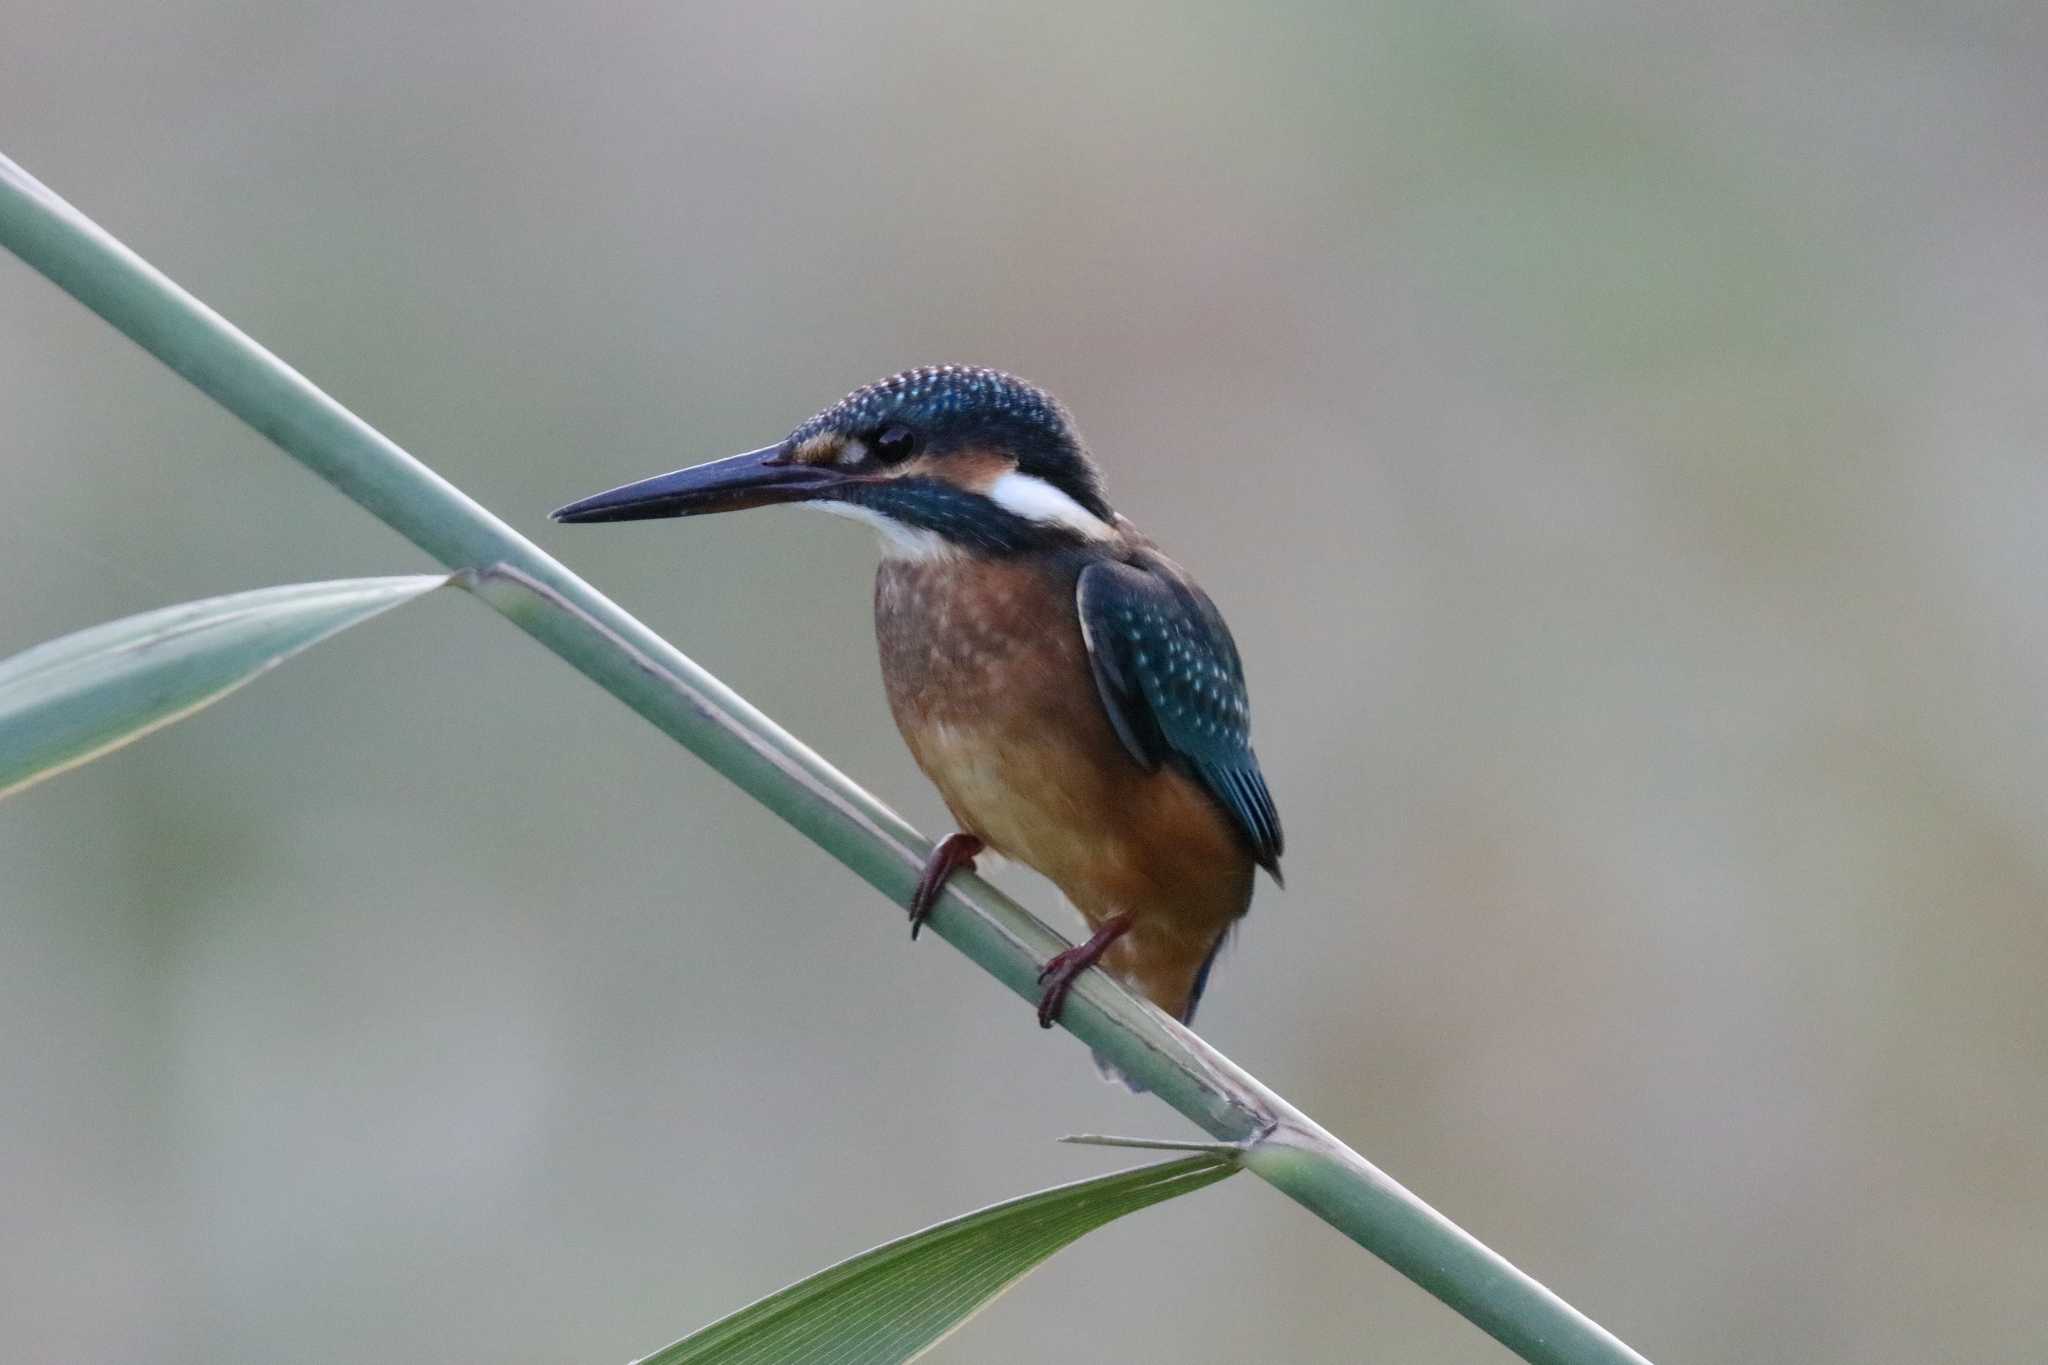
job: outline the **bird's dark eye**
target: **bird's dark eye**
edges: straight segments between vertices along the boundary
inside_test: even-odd
[[[885,462],[892,463],[908,458],[915,450],[917,443],[915,434],[905,425],[898,423],[888,425],[876,433],[871,443],[871,449],[875,457]]]

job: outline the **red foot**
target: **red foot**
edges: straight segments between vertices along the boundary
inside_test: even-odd
[[[955,832],[940,840],[927,859],[909,904],[910,935],[914,941],[950,877],[958,870],[973,870],[975,856],[985,848],[984,840],[968,833]]]
[[[1075,980],[1102,957],[1106,950],[1132,927],[1132,917],[1125,913],[1105,921],[1086,942],[1056,954],[1046,964],[1037,978],[1045,987],[1036,1012],[1040,1027],[1050,1029],[1057,1020]]]

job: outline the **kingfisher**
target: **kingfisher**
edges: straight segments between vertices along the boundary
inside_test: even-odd
[[[930,852],[908,906],[913,938],[950,877],[985,851],[1024,863],[1052,881],[1089,924],[1090,937],[1044,964],[1037,1018],[1051,1028],[1079,974],[1098,963],[1178,1020],[1190,1022],[1223,943],[1250,905],[1258,867],[1280,880],[1281,823],[1251,743],[1250,711],[1241,658],[1219,609],[1185,571],[1108,504],[1101,475],[1064,406],[1042,389],[995,369],[947,365],[908,370],[857,389],[767,447],[626,484],[557,509],[557,522],[590,523],[697,515],[796,503],[870,524],[881,542],[873,605],[883,681],[892,715],[917,764],[936,786],[957,827]]]

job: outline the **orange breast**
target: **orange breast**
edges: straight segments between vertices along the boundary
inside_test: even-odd
[[[1195,781],[1171,767],[1148,773],[1124,750],[1101,707],[1073,602],[1077,565],[1034,559],[885,561],[876,583],[876,616],[883,674],[894,716],[918,764],[934,782],[961,828],[1054,881],[1091,924],[1129,913],[1134,925],[1104,961],[1176,1017],[1186,1014],[1194,981],[1221,935],[1249,904],[1255,865],[1223,813]]]

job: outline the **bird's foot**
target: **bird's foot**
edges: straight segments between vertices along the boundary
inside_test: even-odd
[[[1132,927],[1131,915],[1123,914],[1105,920],[1087,941],[1056,954],[1046,962],[1038,977],[1039,983],[1045,987],[1037,1008],[1038,1021],[1042,1028],[1050,1029],[1058,1019],[1075,980],[1098,961],[1108,949]]]
[[[963,832],[955,832],[940,840],[934,847],[923,868],[909,904],[909,917],[912,940],[916,939],[924,921],[928,918],[947,882],[956,871],[974,869],[976,857],[986,846],[979,837]]]

